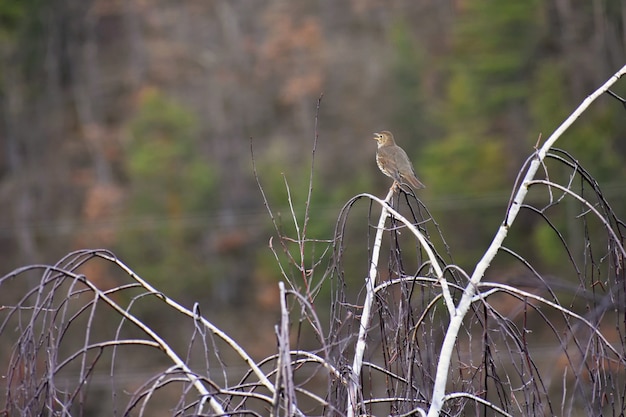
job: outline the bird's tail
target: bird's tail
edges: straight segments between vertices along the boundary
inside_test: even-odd
[[[413,188],[416,189],[420,189],[425,188],[425,185],[414,176],[409,176],[405,178],[404,178],[409,185]]]

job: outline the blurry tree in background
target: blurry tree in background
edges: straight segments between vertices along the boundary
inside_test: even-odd
[[[214,197],[218,185],[214,167],[198,151],[197,123],[191,112],[169,100],[157,91],[151,90],[143,93],[136,115],[130,122],[130,136],[126,150],[130,188],[126,215],[129,220],[119,236],[119,250],[129,259],[139,259],[144,266],[143,274],[151,277],[152,282],[159,287],[167,287],[176,298],[188,293],[192,294],[194,288],[204,287],[209,294],[212,289],[210,263],[206,257],[207,248],[204,243],[208,231],[198,219],[203,219],[203,213],[215,210],[216,204]],[[177,279],[181,271],[185,271],[183,279]],[[176,285],[167,284],[174,279]]]

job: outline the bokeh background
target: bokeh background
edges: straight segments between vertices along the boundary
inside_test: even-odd
[[[323,94],[319,111],[309,237],[331,239],[341,206],[352,196],[366,191],[383,197],[391,182],[376,170],[373,131],[393,130],[399,144],[408,152],[426,189],[419,194],[440,226],[458,265],[470,268],[487,246],[502,218],[516,175],[541,135],[545,139],[580,102],[626,62],[626,0],[530,0],[506,3],[496,0],[303,1],[195,0],[2,0],[0,12],[0,270],[4,274],[21,265],[53,262],[77,248],[109,248],[147,281],[185,305],[200,304],[205,312],[237,337],[272,351],[275,345],[272,325],[276,322],[278,267],[267,241],[275,234],[252,171],[251,144],[262,185],[275,213],[283,213],[288,225],[287,178],[297,210],[302,210],[307,195],[318,98]],[[607,94],[559,142],[598,180],[617,213],[625,213],[626,109]],[[540,270],[559,274],[561,252],[547,224],[520,217],[526,224],[510,238]],[[105,288],[120,284],[105,266],[90,268],[89,277]],[[505,264],[497,266],[502,280],[517,273]],[[350,261],[362,265],[367,255],[355,253]],[[565,238],[575,243],[578,232],[573,229]],[[159,323],[158,309],[145,314]],[[614,92],[626,97],[624,82]],[[367,221],[351,226],[367,230]],[[361,286],[362,275],[351,278]]]

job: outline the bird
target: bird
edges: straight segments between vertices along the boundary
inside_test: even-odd
[[[408,156],[404,150],[396,144],[392,133],[388,131],[382,131],[379,133],[374,133],[373,139],[377,141],[376,161],[379,168],[384,174],[394,179],[394,186],[397,184],[407,184],[416,189],[425,188],[425,185],[417,178],[412,164]]]

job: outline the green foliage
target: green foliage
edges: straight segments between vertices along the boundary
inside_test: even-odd
[[[567,143],[566,148],[583,166],[593,167],[592,173],[597,180],[610,182],[612,178],[622,172],[624,161],[617,149],[621,140],[620,132],[626,131],[623,114],[623,109],[618,106],[597,106],[588,110],[576,123],[575,128],[570,130],[562,140]],[[537,132],[541,132],[544,139],[555,130],[562,121],[567,117],[574,107],[569,101],[567,95],[567,77],[561,66],[555,61],[547,60],[537,67],[533,79],[533,93],[529,101],[529,106],[533,122]]]
[[[440,118],[448,130],[461,128],[461,123],[455,123],[455,118],[462,118],[464,124],[461,130],[467,129],[467,123],[474,125],[485,125],[483,111],[478,103],[482,96],[480,93],[480,87],[471,76],[471,73],[464,71],[455,71],[451,75],[447,84],[446,93],[446,101],[442,108],[441,114]]]
[[[21,0],[3,0],[0,4],[0,40],[6,36],[10,36],[17,28],[24,17],[25,13],[25,2]]]
[[[173,216],[180,215],[181,211],[190,212],[206,209],[210,204],[210,196],[215,190],[216,174],[204,158],[197,152],[198,146],[195,136],[196,122],[193,116],[189,111],[156,92],[149,92],[137,114],[130,124],[131,138],[128,149],[128,172],[132,180],[135,192],[135,209],[142,213],[163,214]]]
[[[43,11],[49,5],[41,0],[1,0],[0,5],[0,56],[9,60],[7,64],[14,68],[19,68],[18,72],[25,79],[28,86],[35,89],[40,84],[42,61],[45,55],[45,49],[48,41],[44,29],[44,18],[48,13]],[[0,74],[7,70],[0,65]],[[0,91],[5,90],[0,82]],[[0,76],[0,81],[5,77]]]
[[[451,39],[452,52],[449,56],[444,99],[437,106],[437,120],[443,133],[440,140],[430,143],[424,150],[418,164],[429,186],[427,192],[456,197],[505,191],[512,183],[518,168],[531,150],[540,133],[544,139],[575,109],[568,83],[571,72],[559,54],[550,54],[542,47],[550,43],[545,5],[537,0],[503,3],[496,0],[469,0],[464,3]],[[593,167],[591,173],[596,179],[609,181],[619,175],[625,165],[619,150],[620,131],[625,132],[623,110],[617,106],[596,106],[587,111],[556,145],[567,149],[583,166]],[[556,242],[544,224],[529,224],[530,229],[514,237],[516,246],[539,248],[537,254],[548,266],[561,254],[555,254]],[[463,238],[472,245],[460,249],[464,254],[484,245],[492,236],[493,229],[486,226],[484,207],[470,208],[464,212],[465,235],[472,234],[474,239]],[[439,220],[443,224],[455,224],[454,212]],[[571,174],[564,169],[563,176]],[[476,241],[485,242],[477,246]]]
[[[128,207],[130,218],[142,220],[140,224],[130,228],[124,232],[120,243],[121,251],[134,265],[138,265],[155,284],[168,288],[175,282],[177,292],[198,284],[207,285],[208,266],[203,260],[201,240],[204,234],[201,228],[193,227],[193,220],[211,207],[216,190],[216,173],[202,155],[197,150],[196,121],[191,112],[157,91],[150,91],[145,94],[138,111],[129,124],[130,138],[127,150],[127,168],[131,183],[132,191]]]
[[[536,0],[503,3],[497,0],[471,0],[464,3],[465,7],[463,19],[458,25],[454,38],[454,52],[452,64],[455,71],[468,72],[480,95],[475,96],[477,106],[496,112],[514,100],[525,99],[528,94],[527,82],[529,69],[532,65],[541,32],[539,24],[542,20],[540,14],[540,2]]]
[[[465,135],[458,133],[441,142],[435,142],[426,147],[420,160],[420,167],[424,177],[429,179],[429,187],[445,194],[452,194],[456,196],[473,196],[480,192],[484,193],[502,189],[507,186],[504,175],[497,175],[493,173],[504,172],[506,161],[501,157],[504,153],[501,142],[478,136]]]
[[[455,210],[434,213],[442,224],[453,225],[454,229],[463,227],[462,236],[452,237],[450,243],[456,254],[456,260],[470,262],[487,246],[499,218],[490,218],[506,208],[505,198],[500,205],[474,204],[476,196],[506,192],[513,182],[513,175],[524,156],[511,152],[521,147],[515,143],[531,133],[520,130],[529,126],[511,125],[508,121],[518,119],[527,111],[525,107],[531,92],[530,77],[533,58],[537,53],[540,37],[541,12],[538,1],[504,3],[494,0],[471,0],[464,2],[450,41],[452,49],[445,64],[448,69],[443,86],[444,98],[436,103],[434,118],[441,132],[440,139],[429,143],[420,156],[418,166],[428,184],[427,192],[441,196],[448,202],[463,197],[469,202],[461,223]]]
[[[590,168],[592,174],[596,180],[610,184],[614,178],[623,176],[624,159],[622,155],[616,151],[617,141],[624,138],[616,134],[619,130],[611,123],[616,119],[612,118],[614,109],[604,108],[596,111],[581,120],[581,124],[567,138],[569,145],[568,149],[581,164]]]
[[[516,156],[506,154],[505,142],[510,134],[506,126],[507,113],[526,101],[530,94],[529,73],[530,61],[538,44],[537,1],[505,3],[490,0],[464,2],[465,8],[453,37],[454,54],[450,61],[451,70],[447,83],[445,100],[439,108],[439,121],[444,132],[444,139],[431,145],[428,156],[423,158],[422,164],[428,164],[430,170],[443,171],[442,165],[451,173],[462,174],[463,182],[470,181],[475,190],[500,188],[506,184],[493,179],[504,175],[508,157],[515,160]],[[459,192],[453,181],[447,181],[441,192]],[[438,172],[438,179],[440,175],[447,176],[445,172]]]
[[[568,104],[565,81],[566,75],[559,63],[552,60],[545,60],[535,68],[531,82],[531,93],[529,101],[529,111],[536,131],[542,133],[545,139],[546,135],[553,131],[568,115]]]
[[[428,121],[428,110],[423,95],[423,74],[425,65],[423,48],[413,37],[410,26],[405,20],[397,20],[391,25],[389,37],[393,52],[393,61],[390,69],[393,79],[392,92],[391,96],[393,109],[392,113],[394,130],[399,137],[413,138],[414,142],[420,139],[428,138],[429,131],[432,126]],[[408,148],[410,152],[410,142]]]
[[[553,229],[546,222],[541,222],[535,226],[532,235],[532,241],[535,252],[539,257],[541,262],[542,262],[548,266],[556,267],[560,264],[563,264],[563,257],[567,256],[564,251],[563,244]]]

